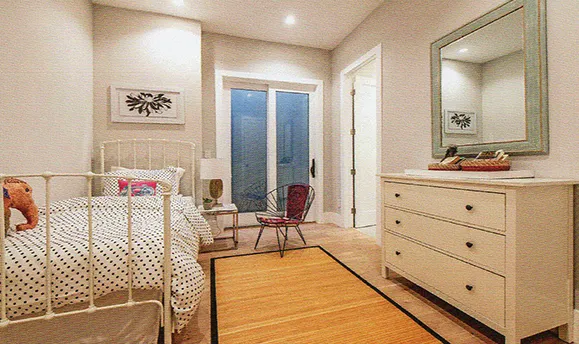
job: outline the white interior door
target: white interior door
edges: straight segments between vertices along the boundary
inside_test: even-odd
[[[355,170],[356,168],[355,183],[355,192],[354,196],[356,209],[354,222],[356,228],[372,226],[376,226],[376,199],[377,195],[376,184],[376,173],[377,169],[376,158],[377,151],[376,142],[376,79],[362,76],[356,76],[354,79],[354,87],[355,91],[354,98],[355,133],[354,138]]]

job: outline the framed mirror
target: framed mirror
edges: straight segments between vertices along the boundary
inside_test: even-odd
[[[443,157],[449,144],[457,145],[460,156],[470,156],[482,151],[495,151],[501,149],[512,155],[548,154],[548,128],[546,30],[545,0],[512,0],[434,42],[431,46],[432,112],[432,141],[433,157]]]

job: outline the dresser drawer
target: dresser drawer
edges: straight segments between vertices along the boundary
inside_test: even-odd
[[[385,261],[399,269],[402,274],[406,273],[453,299],[459,302],[478,314],[501,326],[505,325],[505,282],[504,278],[469,264],[387,232],[384,232],[384,247]]]
[[[490,269],[504,275],[505,263],[505,236],[498,234],[487,232],[477,229],[440,220],[391,208],[385,206],[383,219],[384,229],[392,231],[461,257],[476,264]]]
[[[383,200],[386,205],[403,208],[430,214],[471,224],[505,231],[505,194],[465,190],[387,182],[383,183]]]

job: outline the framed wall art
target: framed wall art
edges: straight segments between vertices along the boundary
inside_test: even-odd
[[[179,124],[185,124],[184,111],[184,91],[182,88],[170,87],[145,87],[130,85],[116,84],[112,84],[110,88],[111,112],[111,122],[134,123]]]
[[[464,111],[444,110],[444,132],[450,134],[477,134],[477,125],[476,112]]]

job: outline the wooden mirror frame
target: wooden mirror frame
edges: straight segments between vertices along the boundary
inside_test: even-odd
[[[546,13],[546,0],[512,0],[480,17],[436,41],[431,44],[431,82],[432,116],[432,156],[436,158],[443,157],[448,147],[442,146],[442,136],[443,132],[441,88],[441,49],[455,41],[521,8],[524,13],[524,43],[526,128],[526,139],[520,140],[462,145],[458,145],[458,153],[462,156],[472,156],[481,151],[495,151],[501,149],[511,155],[535,155],[548,154],[549,144],[548,112],[547,73]]]

